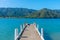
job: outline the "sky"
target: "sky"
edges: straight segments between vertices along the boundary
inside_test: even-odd
[[[60,0],[0,0],[0,7],[11,8],[26,8],[33,9],[37,9],[38,10],[43,8],[54,9],[60,9]]]

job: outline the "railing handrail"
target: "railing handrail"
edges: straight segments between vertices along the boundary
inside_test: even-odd
[[[40,36],[42,40],[44,40],[43,34],[42,36],[41,34],[36,26],[38,25],[34,24],[35,26],[36,31],[37,31],[39,36]],[[41,29],[42,29],[42,28],[41,27]]]
[[[21,31],[17,36],[16,38],[16,36],[17,32],[16,34],[16,29],[15,31],[16,35],[15,33],[15,40],[20,40],[24,31],[28,25],[25,25]],[[39,31],[37,27],[36,26],[38,25],[34,24],[33,24],[38,34],[41,38],[41,40],[44,40],[43,33],[43,28],[41,28],[41,34]],[[22,27],[21,25],[20,27]]]
[[[25,24],[24,28],[22,28],[22,29],[18,35],[17,34],[17,38],[15,35],[15,40],[20,40],[22,35],[24,31],[27,26]],[[23,26],[19,26],[21,27]]]

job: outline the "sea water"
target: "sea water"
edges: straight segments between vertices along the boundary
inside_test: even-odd
[[[24,24],[25,23],[32,23],[37,22],[35,23],[39,25],[39,30],[40,32],[41,30],[40,29],[43,28],[44,30],[44,39],[47,40],[60,40],[60,19],[33,19],[21,18],[22,19],[16,18],[0,18],[0,40],[14,40],[14,32],[15,28],[16,28],[20,29],[20,25]]]

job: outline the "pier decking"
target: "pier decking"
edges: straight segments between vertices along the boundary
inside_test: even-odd
[[[20,39],[18,39],[19,37],[17,37],[17,39],[16,39],[16,36],[15,36],[15,40],[44,40],[44,38],[43,38],[43,34],[40,34],[37,28],[36,28],[36,24],[30,24],[30,25],[26,25],[26,27],[24,29],[22,33],[22,34],[20,34]],[[43,32],[42,32],[43,33]],[[19,35],[18,35],[19,36]]]

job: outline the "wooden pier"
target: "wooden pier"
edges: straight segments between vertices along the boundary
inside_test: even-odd
[[[15,38],[13,39],[18,40],[44,40],[43,33],[43,28],[41,28],[41,33],[39,32],[37,27],[35,26],[38,26],[34,23],[35,24],[27,24],[22,26],[24,26],[20,33],[18,35],[18,31],[19,30],[15,29]]]

